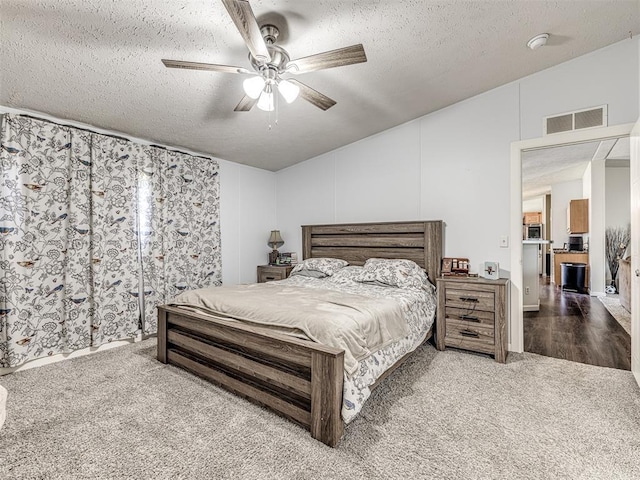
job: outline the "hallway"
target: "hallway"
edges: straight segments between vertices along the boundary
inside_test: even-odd
[[[524,349],[528,352],[583,363],[626,370],[630,370],[631,341],[629,335],[611,315],[597,298],[588,295],[569,292],[564,292],[542,279],[540,287],[540,310],[536,312],[524,312]]]

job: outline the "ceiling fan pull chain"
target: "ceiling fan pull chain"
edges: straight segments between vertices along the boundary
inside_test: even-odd
[[[275,110],[275,122],[276,126],[278,125],[278,121],[279,105],[279,95],[277,95],[274,91],[274,98],[275,106],[274,104]],[[277,86],[276,89],[277,91]]]

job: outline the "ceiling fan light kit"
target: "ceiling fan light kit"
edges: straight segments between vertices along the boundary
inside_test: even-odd
[[[175,60],[161,60],[166,67],[173,68],[214,71],[225,73],[252,75],[243,82],[244,96],[233,111],[249,111],[256,104],[260,110],[270,111],[274,110],[274,85],[287,103],[292,103],[299,96],[322,110],[326,110],[336,104],[335,101],[298,80],[281,78],[282,75],[292,74],[296,75],[318,70],[367,62],[363,46],[359,44],[292,60],[286,50],[275,44],[279,34],[278,27],[268,24],[260,27],[247,0],[221,0],[249,50],[249,58],[253,71],[242,67]]]
[[[265,87],[265,80],[260,76],[254,76],[249,78],[248,78],[243,81],[243,88],[246,95],[253,99],[258,99],[262,92]]]
[[[300,87],[286,80],[281,80],[278,84],[278,89],[280,93],[287,103],[292,103],[298,96],[300,91]]]
[[[273,111],[275,107],[274,104],[274,96],[271,84],[267,84],[262,92],[259,97],[257,104],[258,108],[264,111]]]

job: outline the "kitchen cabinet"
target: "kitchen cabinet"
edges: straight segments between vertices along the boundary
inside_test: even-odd
[[[557,286],[561,286],[561,268],[560,264],[564,262],[571,263],[582,263],[587,264],[585,278],[585,289],[587,289],[589,284],[589,256],[588,252],[554,252],[554,282]]]
[[[567,232],[571,234],[577,234],[588,233],[589,229],[589,199],[577,199],[575,200],[571,200],[567,209]]]
[[[525,212],[523,215],[523,224],[527,225],[532,224],[542,224],[542,212]]]

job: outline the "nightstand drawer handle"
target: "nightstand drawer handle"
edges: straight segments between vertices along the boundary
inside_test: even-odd
[[[476,332],[475,332],[468,330],[461,330],[460,333],[463,336],[477,338],[479,338],[479,334]]]
[[[479,302],[479,299],[475,297],[460,297],[460,300],[466,302],[475,302],[475,303]]]
[[[268,280],[275,280],[275,277],[271,277],[273,276],[269,277],[265,277],[267,281]]]
[[[462,320],[465,320],[480,323],[480,319],[476,316],[474,316],[466,314],[459,315]]]

